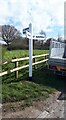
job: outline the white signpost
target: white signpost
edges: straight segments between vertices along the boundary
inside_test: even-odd
[[[32,79],[32,63],[33,59],[32,61],[33,49],[33,40],[42,40],[46,39],[42,36],[34,36],[33,38],[33,31],[32,24],[30,22],[29,27],[25,28],[24,30],[23,28],[23,34],[26,34],[26,36],[29,40],[29,79]]]
[[[23,29],[23,34],[26,34],[27,32],[27,37],[29,40],[29,79],[32,79],[32,61],[33,49],[33,45],[32,32],[32,24],[30,23],[28,28]]]
[[[33,50],[33,45],[32,32],[32,24],[29,24],[29,33],[31,34],[31,38],[29,38],[29,78],[32,79],[32,62]]]

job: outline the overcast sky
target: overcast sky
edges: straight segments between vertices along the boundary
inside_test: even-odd
[[[63,36],[64,34],[64,1],[66,0],[0,0],[0,25],[7,24],[13,25],[22,32],[22,29],[26,27],[28,27],[29,23],[32,22],[33,28],[33,33],[38,35],[39,31],[44,30],[46,33],[47,37],[57,37],[58,35],[59,34]]]

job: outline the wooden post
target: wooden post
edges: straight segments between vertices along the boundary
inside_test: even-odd
[[[33,58],[33,63],[35,63],[35,58]],[[36,66],[34,64],[34,69],[36,69]]]
[[[45,58],[46,60],[46,55]]]
[[[15,74],[15,78],[18,79],[18,71],[16,71]],[[15,64],[15,68],[18,68],[18,61],[16,61]]]
[[[47,59],[47,56],[45,56],[45,59]],[[47,64],[47,61],[46,62]]]
[[[35,46],[35,42],[33,38],[33,56],[35,56],[34,52]],[[33,58],[33,63],[35,63],[35,58]],[[36,66],[34,64],[34,69],[36,69]]]

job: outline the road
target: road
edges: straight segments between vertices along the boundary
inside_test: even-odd
[[[43,118],[64,118],[65,117],[64,113],[65,115],[65,101],[64,94],[59,91],[58,91],[54,94],[49,96],[51,97],[49,98],[45,101],[42,101],[34,102],[32,106],[28,107],[27,107],[23,110],[12,111],[8,112],[8,111],[3,112],[3,118],[36,118],[34,119]]]

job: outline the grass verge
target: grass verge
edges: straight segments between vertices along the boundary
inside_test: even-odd
[[[43,63],[45,64],[36,65],[36,69],[33,68],[33,76],[32,81],[29,81],[28,76],[28,69],[20,70],[19,73],[19,77],[17,81],[14,76],[15,73],[14,73],[7,75],[3,76],[2,81],[2,99],[3,103],[12,102],[21,101],[25,101],[25,102],[27,105],[32,103],[33,101],[40,100],[44,100],[49,97],[49,95],[53,93],[58,90],[61,90],[62,89],[64,84],[63,85],[63,80],[59,79],[54,75],[50,72],[49,71],[47,68],[48,67],[47,64]],[[4,56],[4,60],[11,59],[14,57],[23,57],[28,56],[28,51],[19,50],[17,51],[7,51]],[[36,55],[47,53],[48,53],[48,51],[42,50],[35,50],[34,53]],[[13,66],[15,65],[11,64],[6,67],[7,66],[3,66],[3,68],[4,70],[11,69],[10,67],[15,67]],[[18,64],[21,65],[23,65],[23,63]]]
[[[38,68],[35,70],[33,70],[33,77],[32,81],[28,81],[30,80],[26,78],[24,80],[20,78],[19,77],[18,81],[14,81],[6,83],[3,83],[2,90],[3,88],[2,92],[3,90],[3,97],[2,95],[3,101],[4,102],[11,102],[20,101],[24,100],[25,101],[27,105],[32,103],[33,101],[40,100],[44,100],[49,97],[49,95],[53,93],[58,90],[62,90],[61,89],[63,86],[63,82],[64,81],[60,80],[61,81],[57,80],[56,76],[55,76],[49,72],[46,65],[44,63],[44,65],[42,64],[39,68],[38,70]],[[59,83],[60,81],[60,85]]]

